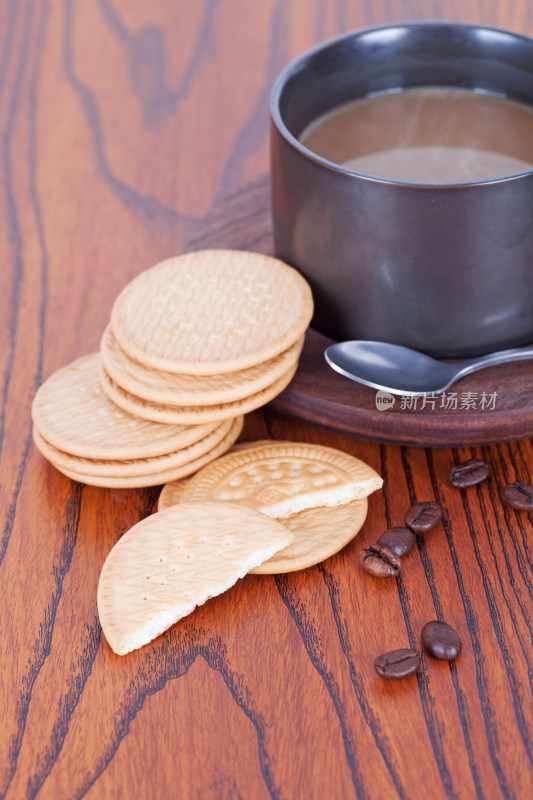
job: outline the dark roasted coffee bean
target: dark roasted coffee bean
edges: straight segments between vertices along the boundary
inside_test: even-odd
[[[364,570],[375,577],[393,577],[397,575],[401,568],[401,559],[394,551],[387,547],[380,544],[377,544],[364,548],[361,552],[360,560]]]
[[[377,544],[383,545],[394,551],[398,556],[402,557],[412,549],[416,542],[416,537],[410,529],[405,527],[394,527],[384,532],[379,538]]]
[[[503,498],[506,503],[516,509],[521,510],[533,511],[533,486],[518,481],[505,487],[503,491]]]
[[[441,519],[442,515],[442,507],[436,502],[432,501],[429,501],[416,504],[409,509],[405,515],[405,524],[416,533],[426,533],[435,527]]]
[[[375,659],[374,666],[377,673],[382,677],[387,679],[396,680],[403,678],[416,672],[419,666],[421,658],[421,652],[416,650],[406,649],[400,649],[381,655]]]
[[[425,624],[422,630],[421,635],[422,644],[427,652],[436,659],[450,661],[456,658],[460,654],[462,647],[462,643],[458,634],[447,623],[440,621],[432,621]]]
[[[480,483],[489,477],[490,473],[489,465],[484,461],[476,459],[472,459],[454,466],[450,471],[450,481],[453,486],[457,488],[465,488]]]

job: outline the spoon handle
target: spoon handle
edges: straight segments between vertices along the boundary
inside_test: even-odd
[[[457,373],[456,377],[462,377],[473,372],[502,363],[533,358],[533,346],[528,346],[519,348],[505,350],[492,353],[471,360],[464,363],[462,367]]]

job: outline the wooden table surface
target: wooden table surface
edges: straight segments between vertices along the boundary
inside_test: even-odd
[[[2,388],[1,440],[0,651],[0,796],[8,798],[363,798],[367,799],[526,798],[533,796],[533,544],[531,518],[501,505],[500,489],[513,479],[532,481],[533,453],[530,439],[497,446],[449,450],[391,447],[332,435],[265,410],[248,415],[242,439],[271,438],[326,443],[365,459],[384,476],[384,490],[370,497],[368,520],[353,544],[315,568],[276,577],[248,576],[224,595],[213,599],[152,644],[123,658],[114,655],[101,634],[96,607],[97,579],[106,554],[125,530],[152,511],[159,490],[107,490],[83,486],[62,476],[39,455],[31,441],[30,404],[39,382],[70,360],[96,350],[116,294],[138,272],[186,248],[224,197],[266,174],[268,167],[268,98],[273,79],[287,62],[313,44],[343,31],[378,23],[419,19],[449,19],[498,25],[533,35],[533,6],[522,0],[40,0],[4,0],[0,5],[1,236],[0,349]],[[407,506],[424,499],[438,499],[445,508],[444,524],[418,544],[397,580],[377,581],[361,573],[358,551],[389,526],[400,524]],[[424,658],[419,675],[392,685],[377,678],[373,658],[386,650],[418,644],[422,624],[433,618],[447,619],[463,638],[463,654],[452,664]],[[489,460],[493,476],[484,485],[462,492],[448,485],[449,466],[473,454]]]

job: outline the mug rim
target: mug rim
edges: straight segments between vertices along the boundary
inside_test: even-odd
[[[441,29],[447,28],[456,30],[493,32],[526,42],[533,49],[533,37],[495,26],[448,21],[413,21],[411,22],[387,23],[354,30],[325,40],[305,51],[287,64],[277,77],[272,87],[270,98],[270,112],[271,120],[282,137],[303,156],[321,167],[353,179],[358,179],[368,182],[421,190],[427,189],[444,191],[449,190],[463,190],[473,187],[515,182],[533,176],[533,166],[528,170],[497,177],[471,181],[441,183],[437,182],[420,182],[394,179],[370,175],[343,166],[321,156],[304,146],[298,138],[291,133],[283,118],[280,108],[280,101],[285,87],[292,76],[304,71],[314,57],[325,50],[334,48],[346,40],[353,39],[384,30]],[[512,102],[520,102],[499,94],[480,89],[467,89],[466,91],[508,99]],[[390,92],[381,92],[364,95],[368,97],[382,96]],[[402,87],[391,87],[390,93],[401,92]],[[533,102],[530,107],[533,113]]]

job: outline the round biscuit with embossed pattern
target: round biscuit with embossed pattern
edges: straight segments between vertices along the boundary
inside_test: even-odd
[[[170,372],[201,375],[218,374],[240,370],[263,362],[286,350],[300,338],[310,323],[313,312],[312,294],[308,283],[298,271],[276,258],[252,252],[229,250],[202,250],[168,259],[142,273],[126,286],[115,301],[111,315],[111,328],[121,348],[131,357],[144,364]]]
[[[222,403],[206,406],[183,406],[151,402],[138,397],[124,390],[114,381],[110,377],[102,365],[99,375],[102,387],[112,401],[130,413],[152,420],[170,424],[185,424],[190,425],[211,422],[217,422],[240,415],[248,413],[264,405],[283,391],[293,378],[298,364],[294,364],[289,370],[271,385],[253,395],[231,403]]]
[[[148,643],[205,602],[228,589],[251,569],[270,557],[278,550],[290,543],[293,536],[285,526],[248,508],[234,504],[210,502],[175,506],[141,520],[121,537],[107,556],[100,574],[97,595],[98,614],[106,638],[115,653],[123,655]]]
[[[277,574],[297,571],[317,564],[337,553],[353,540],[365,522],[368,506],[367,497],[341,506],[309,508],[282,520],[283,524],[294,534],[294,541],[259,566],[249,571],[255,574]]]
[[[108,477],[140,477],[146,475],[162,473],[179,466],[187,464],[209,452],[221,442],[225,440],[233,425],[234,420],[228,420],[221,423],[209,434],[199,441],[168,454],[146,458],[114,460],[82,458],[56,448],[45,440],[33,426],[33,439],[36,446],[43,456],[56,466],[60,466],[81,474]]]
[[[122,389],[144,400],[155,403],[189,406],[204,406],[234,402],[250,396],[272,385],[274,381],[283,376],[298,360],[303,346],[304,336],[300,337],[293,345],[281,353],[266,361],[243,370],[214,375],[188,375],[172,373],[144,365],[129,356],[122,350],[108,325],[101,340],[100,351],[103,365],[110,378]]]
[[[308,509],[284,519],[283,523],[294,535],[294,542],[276,553],[273,557],[250,571],[256,574],[278,574],[296,571],[307,568],[321,562],[337,553],[356,537],[366,520],[368,505],[367,497],[341,506],[331,507],[320,507]],[[158,512],[181,502],[184,490],[191,478],[185,478],[180,480],[167,483],[160,494],[157,508]]]
[[[185,487],[191,478],[185,477],[165,484],[158,498],[157,510],[160,511],[165,509],[180,502],[181,496]],[[263,439],[265,440],[246,441],[235,444],[230,448],[229,452],[235,452],[266,444],[271,444],[275,441],[271,439]],[[280,440],[275,440],[277,444]]]
[[[223,500],[243,503],[277,519],[283,519],[309,508],[342,505],[365,497],[382,486],[382,478],[369,465],[357,458],[337,449],[319,445],[300,443],[279,444],[275,443],[229,454],[210,464],[195,475],[184,489],[181,497],[181,501],[212,500]]]
[[[208,463],[227,451],[239,435],[242,429],[243,421],[241,417],[233,421],[229,430],[223,439],[209,451],[189,462],[150,475],[128,476],[121,477],[101,475],[91,475],[67,468],[57,463],[51,462],[56,469],[71,479],[88,485],[111,488],[136,488],[160,485],[192,474]]]
[[[145,419],[128,412],[113,403],[102,389],[98,376],[100,358],[98,352],[80,358],[55,372],[39,387],[32,404],[32,419],[41,436],[56,448],[80,457],[102,459],[128,459],[153,457],[175,451],[202,439],[216,428],[217,422],[189,425],[179,423],[171,425]]]

